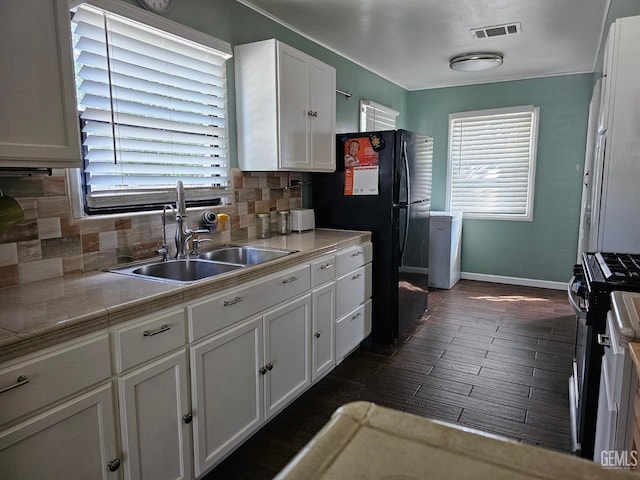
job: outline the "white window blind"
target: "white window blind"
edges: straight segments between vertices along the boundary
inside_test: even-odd
[[[370,131],[391,130],[396,129],[396,120],[399,112],[383,105],[377,103],[370,100],[360,100],[360,131],[363,132]]]
[[[462,211],[466,217],[532,220],[538,118],[539,108],[531,106],[513,108],[451,114],[450,119],[449,167],[447,208],[453,211]]]
[[[415,149],[415,154],[414,177],[413,181],[415,191],[411,192],[414,199],[429,199],[428,203],[417,204],[412,207],[415,213],[419,214],[426,217],[431,207],[432,172],[433,160],[433,138],[429,136],[418,135],[416,138]]]
[[[205,200],[228,195],[229,169],[225,60],[231,55],[139,22],[84,4],[75,9],[72,20],[76,66],[77,91],[83,140],[86,205],[89,209],[164,203],[174,200],[177,180],[183,180],[188,200]]]

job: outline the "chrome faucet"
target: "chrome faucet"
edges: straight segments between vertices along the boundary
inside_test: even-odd
[[[173,206],[169,204],[165,204],[163,207],[162,216],[162,222],[163,242],[161,247],[156,250],[156,254],[162,255],[162,261],[167,261],[169,253],[167,241],[166,230],[166,210],[171,209],[175,216],[176,212]]]
[[[184,259],[189,257],[185,250],[187,242],[196,234],[210,233],[209,229],[204,229],[190,230],[186,224],[185,220],[187,217],[183,182],[179,179],[177,182],[177,199],[175,215],[176,219],[176,232],[175,236],[176,250],[176,259]]]

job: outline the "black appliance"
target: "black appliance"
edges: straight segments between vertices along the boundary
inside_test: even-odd
[[[569,282],[568,291],[569,300],[577,314],[576,338],[573,365],[573,374],[569,381],[569,388],[571,423],[572,451],[580,456],[593,460],[598,400],[603,347],[599,342],[598,336],[605,333],[607,313],[611,305],[610,294],[614,291],[627,291],[640,292],[640,255],[634,254],[606,253],[602,252],[594,253],[584,252],[582,256],[582,263],[574,266],[574,275]]]
[[[428,210],[431,201],[423,195],[430,190],[430,184],[425,186],[425,175],[421,175],[422,156],[431,137],[404,130],[385,131],[338,134],[336,140],[337,168],[335,173],[317,173],[312,175],[312,201],[315,212],[316,227],[371,231],[373,248],[373,314],[371,339],[374,343],[391,344],[411,326],[427,309],[427,275],[400,272],[404,248],[411,234],[410,224],[415,212]],[[361,195],[356,177],[359,173],[368,173],[369,185],[374,184],[371,180],[377,173],[377,193]],[[353,190],[345,194],[345,182],[353,179]],[[355,140],[358,144],[355,158],[349,148]],[[365,172],[363,165],[374,168]]]

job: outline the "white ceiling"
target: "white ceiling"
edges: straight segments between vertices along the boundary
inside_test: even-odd
[[[594,70],[604,23],[610,0],[239,0],[240,2],[408,90],[491,82],[565,74],[590,72]],[[504,64],[499,68],[485,72],[463,73],[449,70],[449,59],[454,56],[479,51],[497,52],[504,55]],[[478,39],[472,38],[471,29],[520,22],[522,30],[520,34]]]

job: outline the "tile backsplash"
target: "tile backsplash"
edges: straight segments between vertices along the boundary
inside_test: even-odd
[[[40,280],[107,268],[117,264],[154,257],[157,248],[162,244],[162,225],[160,212],[93,218],[73,219],[67,184],[67,177],[64,170],[54,170],[52,176],[36,176],[16,178],[0,177],[0,191],[15,198],[23,208],[26,217],[22,223],[0,232],[0,287],[22,284]],[[234,194],[231,204],[217,207],[189,209],[189,225],[194,228],[202,212],[210,210],[230,215],[230,229],[206,236],[218,244],[255,237],[255,213],[271,212],[273,224],[277,210],[303,207],[300,189],[284,189],[289,183],[289,173],[255,172],[242,172],[238,169],[232,169],[232,186]],[[167,213],[167,242],[172,249],[175,225],[172,215]]]

